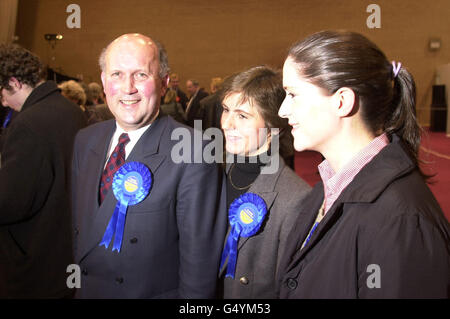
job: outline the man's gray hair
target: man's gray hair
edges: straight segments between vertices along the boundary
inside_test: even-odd
[[[165,77],[169,74],[170,70],[167,53],[164,47],[159,41],[155,40],[153,40],[153,41],[157,47],[159,54],[159,75],[162,80]],[[99,57],[99,65],[101,69],[102,73],[106,68],[106,57],[107,51],[111,43],[107,46],[107,47],[103,48],[101,53]]]

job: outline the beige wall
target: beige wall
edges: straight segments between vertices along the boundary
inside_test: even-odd
[[[428,124],[431,99],[431,90],[436,66],[450,62],[450,27],[450,0],[368,0],[188,0],[148,0],[144,1],[130,0],[20,0],[16,32],[20,43],[36,53],[53,68],[71,76],[82,74],[86,82],[100,81],[97,58],[102,48],[121,33],[139,32],[153,36],[164,44],[169,54],[169,60],[172,70],[180,74],[183,86],[186,79],[195,77],[208,90],[211,77],[224,76],[254,65],[266,64],[281,68],[287,48],[294,42],[311,33],[325,29],[346,29],[363,33],[379,45],[390,59],[402,62],[415,76],[418,87],[418,115],[422,124]],[[366,25],[367,14],[366,9],[371,2],[381,6],[381,29],[369,29]],[[81,29],[69,29],[66,25],[66,20],[70,13],[66,13],[66,6],[76,2],[81,8]],[[44,38],[44,33],[62,33],[65,39],[57,43],[54,52]],[[426,48],[430,37],[439,37],[442,42],[441,51],[431,52]]]

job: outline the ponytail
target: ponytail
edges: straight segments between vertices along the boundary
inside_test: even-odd
[[[392,115],[388,120],[384,129],[384,130],[388,135],[397,134],[404,142],[406,150],[415,163],[418,164],[418,154],[420,143],[421,133],[421,129],[417,121],[415,109],[416,103],[416,89],[415,82],[412,76],[405,68],[401,68],[398,73],[393,79],[394,84],[394,88],[392,104]]]

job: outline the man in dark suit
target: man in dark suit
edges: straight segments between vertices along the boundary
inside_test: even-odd
[[[16,45],[1,45],[0,50],[0,85],[1,103],[18,112],[10,124],[2,138],[0,177],[0,298],[59,298],[68,297],[71,293],[66,284],[67,275],[66,268],[73,262],[72,255],[70,201],[70,178],[73,142],[76,132],[86,124],[80,108],[62,96],[54,82],[44,81],[45,75],[44,68],[39,59],[30,52]]]
[[[200,105],[200,101],[204,98],[208,96],[208,93],[203,90],[204,89],[199,87],[199,82],[193,79],[189,79],[186,83],[187,90],[190,95],[190,98],[186,108],[186,121],[189,126],[194,127],[194,120],[203,120],[203,110]]]
[[[173,72],[170,76],[169,85],[170,88],[176,92],[176,102],[181,104],[183,111],[186,111],[187,104],[189,100],[186,94],[180,89],[179,84],[180,79],[179,78],[178,74],[174,73]]]
[[[116,119],[94,124],[81,131],[76,138],[73,163],[74,189],[73,195],[76,261],[81,267],[81,287],[77,292],[78,298],[206,298],[214,296],[220,256],[227,227],[225,200],[221,169],[217,164],[177,162],[172,150],[177,143],[171,136],[178,131],[193,137],[193,130],[159,113],[161,96],[167,87],[168,79],[167,55],[159,43],[141,34],[126,34],[111,42],[100,57],[101,75],[108,106]],[[109,244],[112,239],[105,231],[114,217],[114,212],[121,198],[117,190],[124,191],[117,182],[120,171],[132,165],[139,168],[133,174],[146,167],[151,171],[151,186],[139,203],[127,206],[123,231],[115,227],[114,243]],[[108,182],[108,169],[120,166],[116,162],[124,163],[120,168],[113,185],[105,188]],[[202,145],[193,148],[192,158],[202,156]],[[150,179],[143,173],[141,186]],[[116,236],[122,239],[116,249]],[[109,238],[103,247],[105,236]]]
[[[94,124],[96,123],[114,118],[114,116],[111,112],[106,104],[96,104],[98,105],[91,106],[91,113],[88,119],[88,125]]]
[[[211,94],[200,101],[200,106],[203,113],[203,124],[202,129],[205,130],[211,127],[213,127],[221,129],[221,116],[223,111],[222,102],[220,96],[220,91],[223,82],[222,78],[218,77],[211,78],[210,88]]]

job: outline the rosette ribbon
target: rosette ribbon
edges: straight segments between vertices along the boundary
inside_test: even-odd
[[[228,258],[226,277],[234,278],[236,266],[237,254],[237,245],[240,237],[250,237],[257,233],[261,226],[267,212],[267,208],[263,199],[255,193],[245,193],[233,201],[230,206],[228,214],[229,215],[230,231],[222,254],[220,268],[221,269]]]
[[[14,110],[10,109],[2,125],[2,128],[6,128],[8,125],[11,119],[13,111]]]
[[[143,164],[139,162],[127,162],[118,169],[113,178],[112,188],[115,196],[118,202],[108,224],[102,240],[100,246],[104,245],[107,249],[114,235],[114,241],[112,251],[116,250],[120,252],[123,236],[126,217],[128,207],[139,203],[146,198],[152,185],[152,179],[150,170]]]

